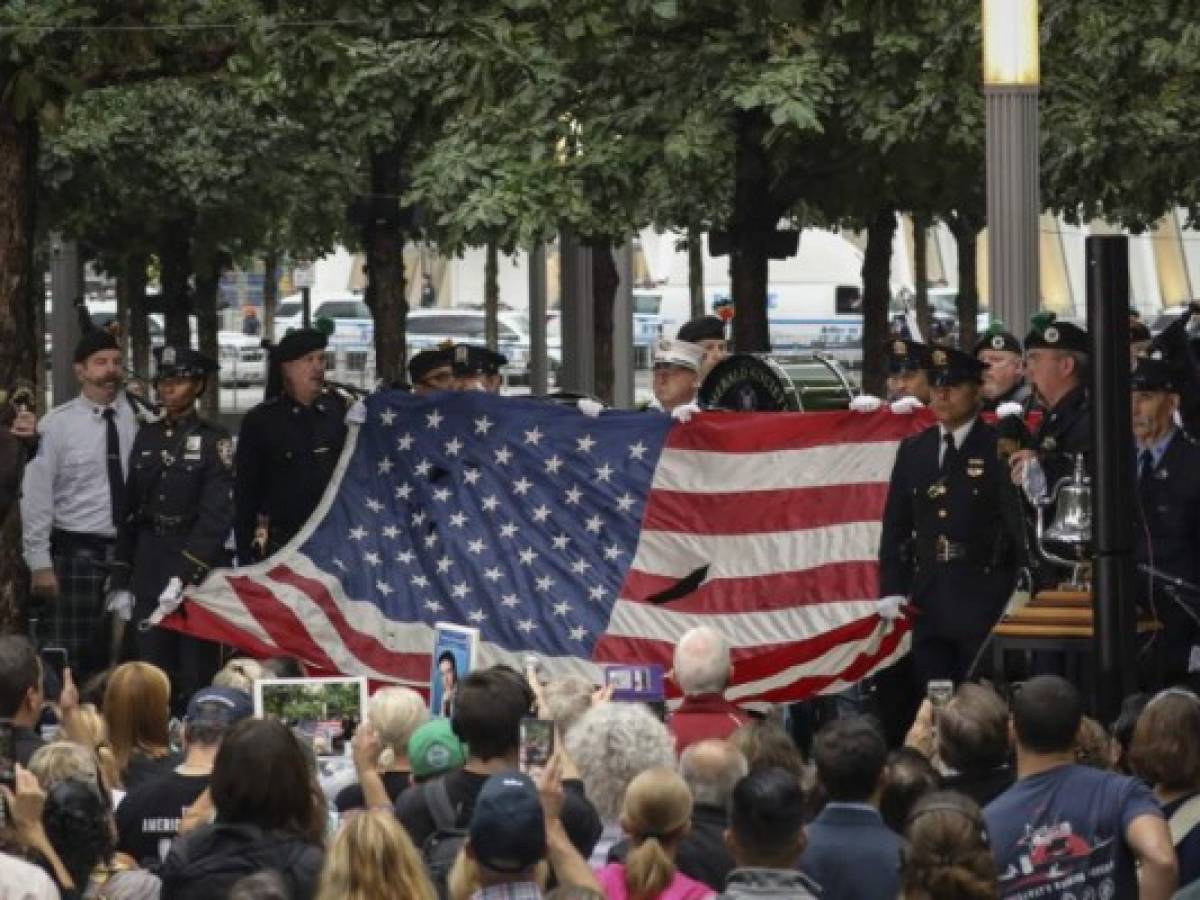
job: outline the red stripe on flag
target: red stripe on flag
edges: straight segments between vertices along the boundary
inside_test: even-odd
[[[314,640],[301,620],[292,608],[279,600],[269,588],[256,582],[249,577],[227,576],[227,581],[239,599],[277,645],[304,662],[329,670],[338,671],[337,667],[324,649]]]
[[[650,494],[643,520],[643,530],[678,532],[709,535],[791,531],[856,522],[881,520],[889,486],[885,482],[786,489],[706,494],[655,489]]]
[[[392,651],[373,636],[357,630],[351,626],[334,598],[320,581],[305,577],[283,564],[272,569],[268,574],[271,579],[297,588],[324,612],[342,642],[352,655],[377,672],[408,680],[426,680],[430,674],[430,657],[428,653],[416,654]]]
[[[831,563],[806,570],[740,578],[713,579],[702,584],[694,591],[677,600],[669,601],[666,608],[678,612],[715,614],[765,611],[849,600],[862,600],[876,597],[878,593],[878,565],[873,561],[849,561]],[[625,599],[643,602],[675,585],[679,578],[655,575],[632,569],[627,576],[620,595]]]
[[[907,626],[896,628],[883,637],[878,650],[874,653],[860,655],[853,664],[837,675],[813,676],[799,679],[788,685],[770,690],[765,690],[755,695],[754,699],[761,702],[780,703],[801,701],[829,688],[836,680],[852,684],[871,674],[894,653],[909,630]]]
[[[225,618],[212,612],[207,607],[187,599],[172,613],[161,620],[160,626],[196,637],[229,645],[259,658],[271,657],[286,652],[279,647],[263,641],[258,637],[235,626]]]
[[[757,413],[712,412],[696,414],[688,423],[677,423],[668,434],[665,448],[730,453],[757,453],[835,445],[895,441],[921,430],[933,423],[933,415],[924,409],[909,415],[897,415],[886,412],[867,414],[848,411],[804,413],[775,413],[768,415]]]

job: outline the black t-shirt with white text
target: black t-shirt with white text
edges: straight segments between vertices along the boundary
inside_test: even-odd
[[[118,831],[118,851],[128,854],[144,867],[156,867],[164,859],[171,842],[178,833],[181,819],[185,812],[209,785],[210,775],[186,775],[171,771],[160,777],[143,783],[128,793],[117,808],[115,814]]]

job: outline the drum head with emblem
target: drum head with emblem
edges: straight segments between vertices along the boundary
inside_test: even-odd
[[[698,392],[698,402],[703,408],[743,411],[775,412],[800,410],[799,398],[794,385],[781,366],[769,357],[747,354],[735,354],[719,362],[702,382]]]

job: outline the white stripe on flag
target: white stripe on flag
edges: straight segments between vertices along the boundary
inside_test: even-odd
[[[801,449],[747,453],[729,453],[666,448],[662,453],[653,479],[653,489],[710,494],[732,493],[885,482],[890,472],[899,445],[895,440],[852,444],[833,444]]]
[[[702,566],[708,565],[708,579],[758,576],[805,570],[821,565],[839,562],[876,560],[881,526],[878,521],[866,521],[784,532],[731,535],[709,535],[642,530],[632,568],[653,575],[684,577]]]

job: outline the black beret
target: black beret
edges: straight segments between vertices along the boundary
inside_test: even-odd
[[[121,350],[116,338],[106,330],[100,329],[92,329],[82,335],[75,347],[74,358],[74,363],[83,363],[92,355],[98,352],[110,350]]]
[[[909,339],[897,338],[888,344],[888,368],[890,373],[928,369],[930,362],[930,348],[926,344]]]
[[[1026,350],[1030,350],[1042,348],[1076,352],[1090,354],[1088,334],[1085,330],[1069,322],[1060,322],[1052,319],[1044,325],[1035,325],[1026,337],[1024,342]]]
[[[974,346],[973,352],[976,356],[983,350],[1005,351],[1019,354],[1023,352],[1022,344],[1015,335],[1004,329],[1000,323],[993,323],[981,336]]]
[[[475,375],[498,375],[503,367],[508,361],[506,356],[482,346],[463,344],[458,344],[453,347],[452,361],[453,369],[456,376],[463,377]]]
[[[278,342],[273,351],[272,355],[275,362],[282,363],[293,361],[317,350],[325,350],[328,342],[325,334],[314,328],[291,330]]]
[[[153,353],[156,364],[156,378],[183,377],[205,377],[218,369],[218,363],[188,346],[168,346],[154,348]]]
[[[707,340],[726,340],[725,322],[716,316],[706,315],[686,322],[680,328],[677,335],[678,340],[697,343]]]
[[[414,384],[418,382],[430,372],[438,368],[452,366],[452,355],[449,350],[441,348],[423,350],[417,353],[409,360],[407,368],[411,379]]]
[[[970,382],[980,383],[985,366],[974,356],[954,348],[937,346],[931,349],[928,371],[930,383],[934,386],[950,386]]]
[[[1131,390],[1136,391],[1158,391],[1174,393],[1179,393],[1172,368],[1166,360],[1150,356],[1142,356],[1137,359],[1136,366],[1131,376]]]

